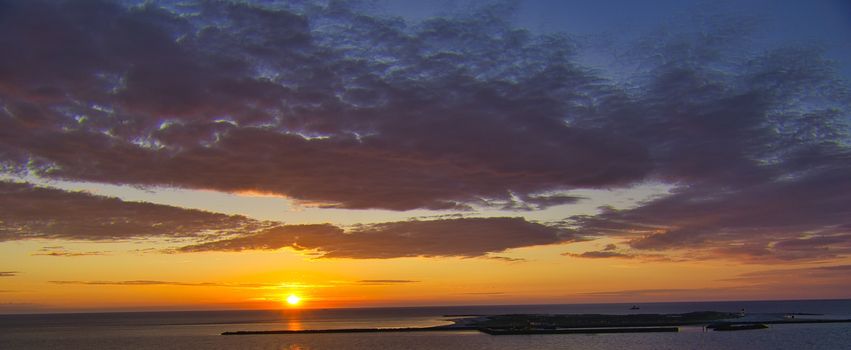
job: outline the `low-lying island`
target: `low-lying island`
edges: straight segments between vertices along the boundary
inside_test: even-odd
[[[767,324],[829,323],[842,322],[851,322],[851,319],[799,319],[778,317],[773,314],[765,314],[761,317],[744,317],[738,313],[702,311],[679,314],[641,314],[619,315],[589,314],[537,314],[485,315],[462,317],[451,320],[454,324],[432,327],[327,329],[252,331],[243,331],[225,332],[221,335],[311,334],[326,333],[379,333],[402,332],[465,331],[476,331],[492,335],[580,334],[626,333],[679,332],[679,326],[703,326],[705,330],[730,331],[765,329]]]

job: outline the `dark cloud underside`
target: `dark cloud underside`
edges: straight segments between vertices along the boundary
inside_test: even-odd
[[[324,257],[355,258],[387,258],[425,256],[445,256],[478,257],[512,248],[561,243],[577,239],[573,235],[559,228],[531,222],[521,218],[465,218],[393,222],[359,226],[349,232],[330,224],[304,225],[285,225],[279,222],[262,222],[240,216],[233,216],[148,203],[126,202],[119,199],[11,182],[0,182],[0,241],[32,239],[55,239],[99,241],[145,238],[171,239],[178,238],[199,243],[181,248],[179,252],[261,250],[288,247],[300,250],[312,250]],[[74,252],[59,246],[50,246],[37,251],[32,255],[68,257],[105,255],[109,252]],[[13,272],[4,272],[1,276],[14,276]],[[382,283],[394,283],[388,279]]]
[[[572,253],[570,252],[562,253],[563,256],[568,256],[576,258],[595,259],[636,259],[637,261],[652,262],[664,262],[683,261],[693,259],[696,257],[681,257],[677,255],[654,253],[644,253],[639,250],[625,251],[617,251],[609,249],[603,249],[605,250],[593,251],[588,251],[580,253]]]
[[[163,237],[201,238],[208,235],[223,236],[234,234],[244,234],[264,227],[262,223],[248,218],[148,203],[122,201],[118,199],[93,195],[82,192],[68,192],[51,188],[37,187],[29,184],[0,181],[0,241],[41,238],[78,240],[112,240],[136,238]],[[74,254],[63,250],[51,250],[47,253]]]
[[[403,221],[360,226],[348,232],[331,225],[291,225],[278,227],[253,235],[183,247],[178,251],[186,252],[259,250],[289,247],[299,250],[316,250],[325,258],[375,258],[379,259],[422,256],[427,257],[447,256],[468,257],[479,257],[491,252],[498,252],[513,248],[560,243],[576,239],[560,229],[531,222],[521,218],[464,218],[423,221]]]

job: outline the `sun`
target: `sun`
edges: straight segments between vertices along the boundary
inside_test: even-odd
[[[301,303],[301,299],[299,296],[292,294],[285,298],[288,305],[292,306],[296,306],[300,304]]]

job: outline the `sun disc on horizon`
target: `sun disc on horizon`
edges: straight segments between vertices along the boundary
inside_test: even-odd
[[[300,304],[301,300],[301,299],[299,296],[292,294],[285,299],[288,305],[292,306],[296,306]]]

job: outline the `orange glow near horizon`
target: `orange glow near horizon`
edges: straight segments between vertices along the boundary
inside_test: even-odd
[[[779,268],[765,265],[733,266],[724,261],[643,261],[620,259],[584,259],[561,255],[565,251],[594,250],[609,243],[592,241],[568,245],[543,246],[512,250],[503,255],[526,259],[522,263],[489,259],[435,258],[402,258],[393,260],[313,259],[288,251],[247,251],[239,253],[205,253],[181,255],[120,254],[136,247],[131,243],[116,243],[100,248],[91,243],[67,243],[66,248],[80,251],[109,250],[117,253],[67,259],[63,270],[55,269],[56,257],[29,255],[44,244],[37,241],[0,246],[0,255],[10,262],[29,260],[28,266],[8,263],[7,271],[23,271],[0,279],[4,305],[0,305],[0,313],[70,311],[277,309],[292,311],[320,308],[403,307],[418,306],[579,303],[783,299],[848,298],[845,279],[834,281],[822,274],[804,275],[796,283],[814,288],[778,288],[786,283],[786,273],[765,273]],[[812,269],[808,264],[787,265],[785,269]],[[560,266],[562,273],[552,274],[553,266]]]

